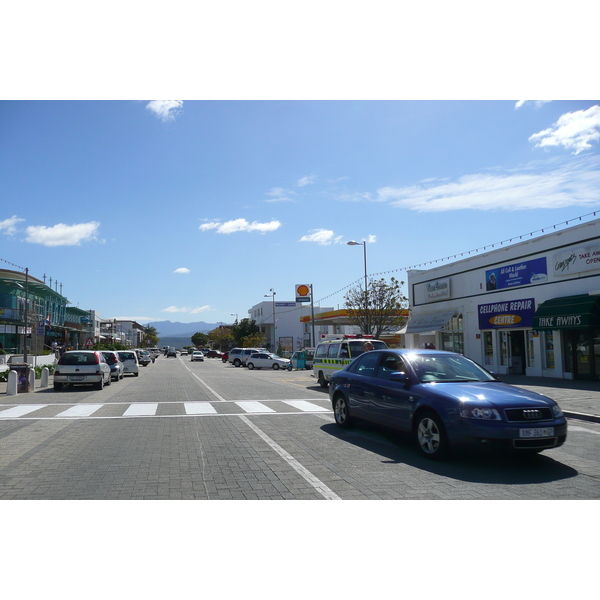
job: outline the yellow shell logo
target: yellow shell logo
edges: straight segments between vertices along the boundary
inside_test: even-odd
[[[305,285],[299,285],[297,289],[297,295],[300,296],[307,296],[309,293],[309,288]]]

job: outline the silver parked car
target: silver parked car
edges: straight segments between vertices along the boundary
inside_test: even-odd
[[[111,381],[111,370],[104,357],[100,351],[81,350],[64,352],[59,359],[54,374],[54,390],[59,391],[66,385],[92,385],[97,389],[101,390],[106,385],[110,385]]]

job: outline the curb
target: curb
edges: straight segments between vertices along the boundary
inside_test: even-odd
[[[593,422],[600,423],[600,416],[574,412],[562,410],[563,414],[566,418]]]

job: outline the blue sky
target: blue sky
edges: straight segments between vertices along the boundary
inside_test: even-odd
[[[158,320],[232,322],[236,313],[241,318],[273,288],[279,300],[292,300],[295,284],[310,283],[321,306],[341,306],[347,286],[363,284],[363,249],[346,245],[349,240],[366,241],[368,274],[406,280],[405,269],[487,246],[600,211],[600,102],[596,101],[292,101],[147,101],[0,101],[0,258],[60,283],[64,294],[76,307],[97,309],[103,318],[132,318],[142,322]]]

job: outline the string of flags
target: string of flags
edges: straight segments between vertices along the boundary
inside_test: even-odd
[[[375,277],[392,273],[405,272],[416,268],[423,267],[466,256],[507,244],[530,238],[537,234],[543,234],[547,232],[553,231],[562,226],[567,226],[577,221],[581,221],[585,218],[591,217],[595,217],[599,211],[595,211],[588,214],[537,230],[501,241],[492,243],[480,248],[459,253],[446,257],[424,262],[416,265],[394,269],[377,273],[369,274],[369,278]],[[321,302],[337,295],[348,289],[356,286],[362,282],[365,278],[360,278],[347,285],[337,291],[322,298],[316,302]]]

